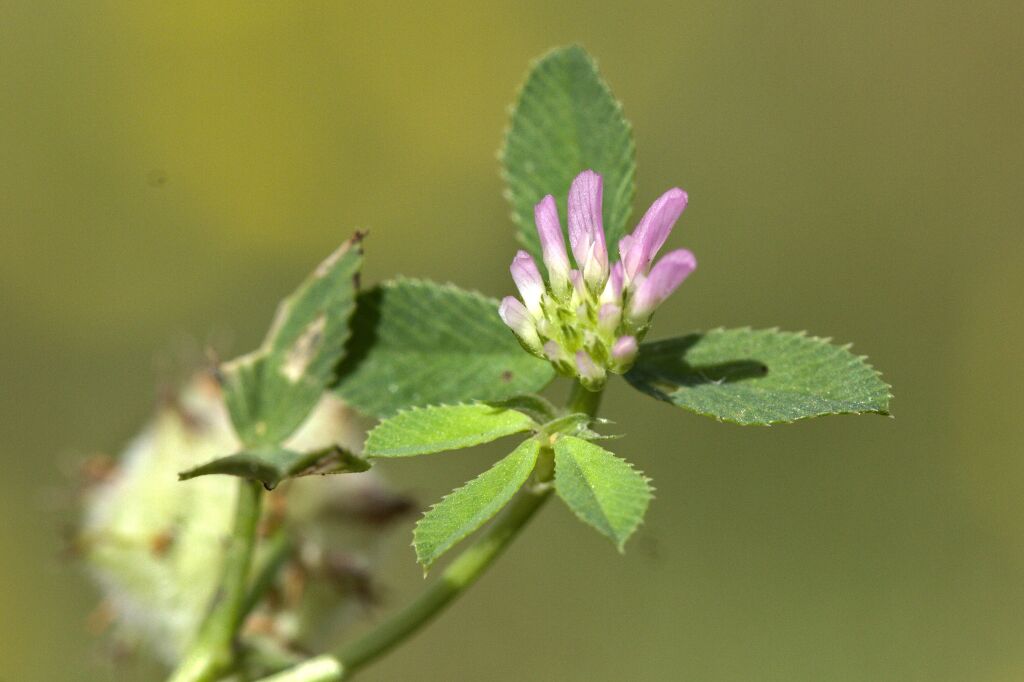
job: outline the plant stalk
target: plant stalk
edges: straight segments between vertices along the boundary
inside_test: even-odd
[[[461,553],[423,593],[404,609],[361,638],[343,648],[337,657],[319,656],[274,677],[267,678],[262,682],[335,682],[348,679],[352,674],[405,640],[438,615],[478,579],[519,533],[549,498],[553,490],[550,482],[554,470],[552,449],[542,448],[532,485],[525,487],[475,543]],[[570,412],[596,416],[603,392],[586,390],[577,382],[573,387],[567,406]]]
[[[207,615],[192,646],[170,678],[168,682],[210,682],[217,679],[232,668],[235,662],[234,644],[236,635],[242,623],[245,609],[247,584],[256,540],[261,505],[262,487],[258,482],[242,479],[239,484],[233,530],[225,556],[221,582]]]

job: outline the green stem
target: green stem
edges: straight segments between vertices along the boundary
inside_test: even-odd
[[[344,671],[338,679],[342,679],[383,654],[412,634],[435,617],[451,602],[475,582],[510,543],[551,494],[550,486],[527,488],[510,503],[496,522],[470,547],[461,553],[436,580],[414,601],[403,610],[360,639],[342,650],[340,658],[344,665]]]
[[[511,542],[552,494],[553,487],[549,484],[553,473],[553,453],[550,448],[544,448],[534,474],[534,484],[523,489],[488,529],[453,561],[435,582],[403,610],[342,650],[337,658],[325,654],[261,682],[336,682],[347,678],[406,639],[442,612],[444,608],[475,582]],[[602,393],[585,390],[578,382],[574,386],[567,405],[569,411],[596,416]]]
[[[234,663],[234,640],[243,619],[247,585],[256,539],[260,510],[262,487],[257,482],[244,479],[240,481],[233,530],[225,556],[221,583],[205,620],[194,643],[170,678],[170,682],[208,682],[216,679],[231,668]]]
[[[603,394],[603,389],[596,391],[591,391],[583,387],[581,383],[577,381],[573,386],[568,401],[568,408],[570,412],[586,414],[592,418],[596,416]]]
[[[287,528],[281,527],[265,541],[261,561],[253,570],[254,577],[252,583],[247,592],[241,610],[241,619],[248,616],[273,585],[281,568],[291,556],[295,547]]]

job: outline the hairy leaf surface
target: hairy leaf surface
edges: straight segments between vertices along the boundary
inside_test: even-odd
[[[851,353],[848,348],[830,344],[827,340],[796,333],[742,328],[727,330],[721,329],[642,345],[635,365],[625,377],[636,388],[654,397],[705,416],[744,425],[765,425],[825,415],[870,413],[889,414],[890,388],[864,359]]]
[[[462,290],[452,285],[441,285],[421,280],[397,279],[360,294],[347,355],[339,371],[336,393],[356,408],[372,416],[386,416],[408,407],[436,404],[500,400],[540,390],[554,378],[554,372],[549,363],[526,353],[497,314],[498,302],[479,294]]]
[[[249,449],[278,445],[296,430],[315,406],[327,386],[333,382],[335,368],[343,354],[349,334],[349,320],[355,307],[356,289],[355,277],[361,265],[362,253],[358,234],[323,261],[299,288],[281,303],[266,339],[258,350],[223,365],[221,369],[226,404],[239,437]]]
[[[627,540],[640,524],[652,497],[652,492],[646,478],[623,459],[591,442],[571,436],[562,436],[555,443],[555,486],[557,494],[579,518],[610,538],[621,552]]]
[[[512,216],[518,227],[517,238],[536,258],[540,258],[539,242],[534,223],[534,206],[547,194],[554,195],[564,219],[568,189],[573,178],[583,170],[591,169],[602,175],[604,180],[603,217],[609,248],[613,250],[625,232],[635,192],[635,150],[631,127],[622,114],[622,108],[598,73],[594,60],[583,48],[576,45],[553,50],[534,64],[517,98],[501,156],[508,197],[512,205]]]
[[[529,430],[537,425],[529,416],[517,410],[480,403],[472,404],[431,406],[423,408],[411,408],[381,422],[368,435],[365,451],[366,456],[380,458],[408,457],[470,447],[489,442],[505,436]]]
[[[479,476],[451,493],[428,511],[417,524],[414,533],[414,544],[418,560],[426,569],[448,550],[492,518],[508,503],[529,477],[537,461],[540,445],[536,440],[531,438],[519,445],[515,450]]]

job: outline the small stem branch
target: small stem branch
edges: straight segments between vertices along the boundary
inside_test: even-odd
[[[396,646],[429,622],[476,581],[520,532],[551,495],[553,488],[549,483],[553,472],[553,452],[548,448],[543,448],[534,475],[534,485],[525,487],[481,536],[455,559],[434,583],[404,609],[362,637],[343,649],[337,658],[329,655],[319,656],[272,677],[266,678],[261,682],[336,682],[344,679]],[[570,412],[584,413],[592,417],[596,416],[602,393],[585,390],[578,382],[574,386],[567,405]]]
[[[475,582],[508,545],[549,497],[552,489],[546,487],[539,489],[526,489],[508,505],[497,521],[470,547],[461,553],[449,567],[413,603],[371,632],[342,650],[340,658],[344,665],[344,671],[338,679],[342,679],[386,652],[438,615],[446,606]]]
[[[194,643],[170,678],[170,682],[206,682],[217,679],[234,664],[233,646],[235,637],[243,619],[246,600],[246,588],[253,556],[259,518],[262,489],[259,483],[244,479],[240,481],[233,530],[225,556],[221,583],[205,620]]]
[[[341,663],[331,655],[325,655],[310,659],[290,669],[265,678],[260,682],[335,682],[342,679],[343,671]]]

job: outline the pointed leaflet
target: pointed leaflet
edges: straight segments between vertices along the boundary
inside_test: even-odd
[[[357,473],[370,469],[369,463],[361,458],[338,447],[332,447],[312,452],[303,453],[281,448],[270,448],[242,452],[217,459],[179,474],[179,480],[186,480],[200,476],[214,474],[227,474],[259,481],[269,490],[288,478],[318,474]]]
[[[477,478],[451,493],[425,513],[416,526],[414,533],[414,544],[418,561],[427,569],[445,552],[488,521],[504,507],[528,479],[536,463],[540,448],[539,442],[531,438],[518,446],[515,450]]]
[[[614,252],[618,241],[625,233],[635,191],[635,148],[630,125],[623,116],[621,106],[600,76],[593,60],[581,46],[570,46],[551,51],[534,64],[516,102],[501,155],[508,196],[512,205],[512,216],[518,227],[518,238],[536,259],[540,259],[539,239],[534,224],[534,207],[547,193],[555,196],[562,214],[566,216],[566,198],[572,180],[582,171],[591,169],[602,175],[604,180],[603,220],[609,248]]]
[[[622,552],[626,541],[641,523],[652,496],[651,489],[645,477],[624,460],[590,442],[571,436],[562,436],[555,443],[555,489],[561,498],[579,518],[610,538]]]
[[[277,445],[295,431],[319,400],[326,386],[333,380],[335,367],[343,354],[345,342],[349,335],[349,319],[354,309],[356,289],[355,278],[362,262],[361,235],[356,235],[323,261],[299,288],[281,303],[266,339],[258,350],[221,366],[225,400],[237,433],[248,448]]]
[[[497,301],[453,286],[408,279],[398,279],[361,294],[352,324],[353,334],[334,391],[347,402],[371,416],[386,416],[408,407],[434,404],[500,400],[541,389],[553,379],[554,371],[549,363],[527,354],[499,318]]]
[[[654,397],[705,416],[744,425],[764,425],[824,415],[870,413],[889,414],[890,388],[864,358],[853,355],[847,348],[833,345],[826,340],[778,330],[721,329],[643,345],[635,365],[625,377],[636,388]]]
[[[434,453],[473,446],[489,442],[505,436],[529,430],[537,425],[529,416],[517,410],[479,403],[473,404],[416,408],[401,412],[383,421],[369,433],[365,447],[366,457],[384,458],[403,457]]]

